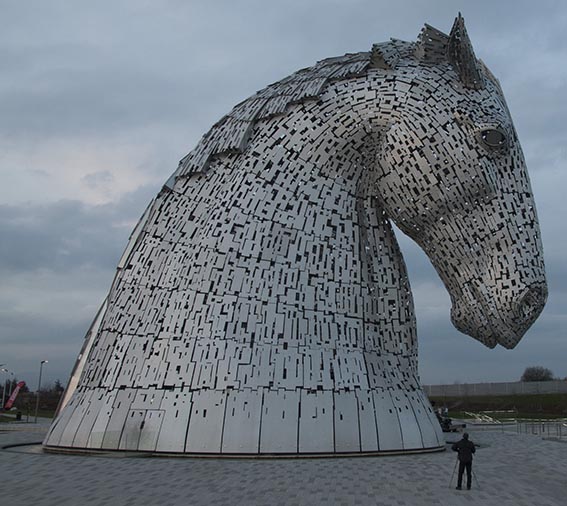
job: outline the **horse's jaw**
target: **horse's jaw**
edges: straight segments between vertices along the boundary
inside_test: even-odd
[[[429,258],[444,284],[451,298],[451,320],[456,329],[474,338],[490,348],[500,345],[508,349],[514,348],[539,316],[544,308],[548,293],[539,227],[532,198],[525,197],[527,193],[516,192],[507,197],[514,200],[511,208],[519,210],[517,215],[511,214],[497,198],[484,203],[477,208],[446,215],[429,226],[418,229],[406,227],[404,231],[418,243]]]
[[[547,286],[544,280],[525,287],[522,292],[511,301],[509,295],[495,290],[486,289],[482,291],[476,288],[474,283],[466,283],[459,297],[452,297],[451,320],[454,326],[460,331],[474,338],[490,348],[500,345],[508,349],[513,349],[542,312],[547,298]]]

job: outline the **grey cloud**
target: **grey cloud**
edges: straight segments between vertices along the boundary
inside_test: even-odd
[[[33,344],[39,341],[55,345],[60,344],[67,344],[77,341],[77,336],[83,335],[86,331],[87,320],[83,317],[77,317],[73,314],[69,314],[66,319],[53,318],[49,315],[39,314],[30,314],[10,308],[10,311],[0,310],[0,318],[2,331],[3,335],[2,346],[21,345]]]
[[[49,359],[49,365],[45,372],[45,379],[48,383],[58,378],[62,381],[66,382],[81,346],[86,332],[103,298],[112,278],[112,269],[89,270],[78,277],[72,270],[52,275],[48,284],[37,282],[39,300],[48,300],[57,296],[61,302],[56,312],[52,312],[53,304],[30,307],[30,294],[25,290],[18,290],[18,274],[9,274],[13,279],[10,291],[6,290],[6,274],[3,278],[3,288],[0,292],[0,349],[2,360],[17,377],[24,380],[34,389],[40,360]],[[76,297],[77,283],[84,283],[84,292],[80,298]],[[44,273],[37,273],[38,278]]]
[[[163,122],[165,117],[169,123],[181,122],[187,115],[187,102],[183,100],[185,94],[202,95],[205,101],[213,99],[207,92],[192,89],[190,83],[172,82],[164,77],[140,74],[133,70],[114,69],[108,64],[101,69],[77,70],[58,70],[56,75],[41,74],[35,78],[44,83],[41,89],[35,89],[33,83],[4,91],[0,109],[3,118],[2,125],[3,134],[13,136],[34,134],[44,136],[88,134],[96,134],[99,129],[106,132],[115,131],[129,127],[138,127]]]
[[[263,2],[240,2],[235,16],[230,2],[203,3],[167,2],[167,8],[156,10],[148,4],[113,2],[111,10],[72,6],[64,2],[50,2],[51,8],[37,4],[38,17],[25,16],[38,35],[22,44],[18,26],[9,26],[3,36],[7,40],[0,48],[3,76],[0,131],[8,135],[93,135],[142,126],[178,128],[187,123],[198,124],[203,132],[233,105],[263,86],[323,57],[368,49],[372,43],[394,37],[415,40],[424,20],[448,32],[455,15],[465,2],[439,2],[437,8],[405,2],[378,5],[373,2],[292,2],[290,8],[275,8]],[[512,26],[517,14],[506,7],[491,4],[488,18],[482,8],[466,14],[471,31],[478,33],[476,44],[489,55],[491,48],[483,45],[482,31],[491,33],[496,25]],[[531,16],[542,17],[540,12],[526,4]],[[498,60],[498,66],[511,60],[506,54]],[[18,7],[9,6],[14,14],[22,16]]]
[[[139,170],[167,177],[200,136],[232,106],[264,86],[322,58],[370,48],[371,44],[393,37],[414,41],[425,21],[447,33],[457,12],[462,10],[476,52],[501,79],[529,164],[540,216],[550,284],[550,298],[546,311],[515,351],[490,350],[458,332],[450,325],[448,300],[439,295],[439,313],[430,312],[419,288],[427,283],[444,290],[428,259],[408,238],[399,238],[416,298],[422,374],[424,382],[517,378],[528,364],[540,363],[565,376],[558,359],[566,356],[563,313],[567,303],[564,226],[565,205],[559,190],[545,186],[549,172],[565,158],[566,70],[558,63],[565,50],[564,31],[567,10],[560,1],[545,5],[519,0],[512,9],[507,2],[444,0],[433,3],[404,0],[393,2],[320,0],[273,3],[258,0],[237,2],[133,1],[70,2],[54,0],[5,3],[3,10],[4,27],[0,35],[0,134],[22,152],[40,142],[56,140],[73,144],[77,136],[101,143],[117,139],[142,146],[152,143],[158,147]],[[92,291],[83,297],[92,301],[92,316],[85,307],[72,319],[31,309],[23,294],[14,294],[13,305],[0,314],[3,361],[19,363],[30,377],[37,373],[32,357],[49,352],[50,366],[46,373],[65,380],[86,331],[132,228],[122,224],[136,220],[159,188],[159,183],[125,195],[119,201],[101,206],[88,206],[79,200],[38,204],[38,195],[29,195],[30,203],[0,207],[0,273],[23,277],[44,270],[53,273],[52,290],[63,283],[71,294],[74,286],[92,285]],[[85,176],[85,184],[105,184],[107,166]],[[41,168],[10,167],[8,171],[31,170],[39,177],[49,177]],[[533,69],[536,63],[557,82],[550,83]],[[556,62],[541,62],[539,55],[558,55]],[[557,188],[564,186],[565,178],[558,173]]]
[[[85,265],[93,265],[110,269],[114,268],[130,234],[131,227],[122,223],[137,221],[149,201],[158,190],[154,187],[144,187],[126,196],[116,203],[96,206],[90,206],[79,201],[61,201],[44,204],[27,203],[16,206],[0,206],[0,270],[17,271],[28,271],[42,268],[58,271],[66,271]]]
[[[87,174],[83,176],[82,180],[88,187],[93,188],[97,188],[101,186],[105,186],[113,182],[114,178],[111,172],[105,170]]]
[[[459,333],[444,319],[426,321],[418,318],[418,329],[421,379],[424,384],[464,382],[509,381],[518,380],[526,366],[543,365],[552,369],[558,377],[567,377],[567,369],[564,359],[567,353],[567,341],[558,335],[556,329],[543,329],[541,323],[536,323],[514,350],[506,350],[500,347],[489,349],[469,337]]]
[[[0,292],[0,336],[2,359],[19,377],[29,382],[37,373],[37,359],[49,358],[50,364],[46,372],[46,381],[53,381],[58,378],[66,382],[86,332],[111,283],[118,259],[124,249],[132,226],[116,226],[128,222],[135,222],[159,188],[143,187],[138,190],[125,195],[117,202],[99,206],[90,206],[78,201],[62,201],[45,204],[28,203],[17,206],[0,206],[0,273],[3,278],[3,288]]]

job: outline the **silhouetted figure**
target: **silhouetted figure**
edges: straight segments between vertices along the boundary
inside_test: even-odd
[[[469,439],[468,433],[464,433],[461,440],[452,445],[452,450],[458,452],[459,465],[457,490],[461,490],[462,486],[462,479],[465,468],[467,472],[467,489],[471,490],[471,483],[472,465],[473,455],[476,451],[475,446]]]

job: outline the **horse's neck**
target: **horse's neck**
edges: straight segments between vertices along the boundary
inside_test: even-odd
[[[394,233],[389,220],[375,198],[357,199],[357,214],[359,237],[359,249],[361,284],[366,303],[364,318],[369,330],[366,334],[366,339],[370,339],[374,346],[370,345],[368,348],[376,347],[383,352],[401,353],[405,355],[416,353],[415,320],[412,296],[405,265]],[[377,344],[373,339],[380,339]]]
[[[238,251],[238,265],[250,273],[265,269],[264,273],[244,283],[253,298],[284,301],[290,304],[300,303],[307,312],[331,312],[347,326],[362,325],[355,341],[365,349],[397,354],[411,355],[415,350],[415,324],[412,299],[404,263],[392,228],[377,199],[368,196],[366,177],[369,165],[364,158],[364,132],[356,142],[346,143],[341,150],[324,149],[334,141],[321,138],[318,144],[307,136],[306,142],[293,142],[276,129],[277,125],[266,125],[266,130],[275,133],[254,136],[244,154],[220,158],[212,164],[206,181],[196,181],[185,190],[180,186],[177,190],[198,201],[192,193],[200,188],[207,193],[214,187],[216,193],[210,201],[208,212],[199,225],[200,239],[194,244],[208,246],[229,257]],[[277,281],[267,294],[261,290],[269,285],[269,280]],[[229,265],[234,261],[228,260],[220,263]]]

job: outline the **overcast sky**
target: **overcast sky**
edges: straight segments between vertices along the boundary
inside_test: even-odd
[[[517,381],[527,365],[543,365],[561,377],[567,376],[565,226],[567,211],[566,141],[567,137],[567,3],[558,1],[535,2],[368,0],[237,1],[193,0],[113,1],[0,0],[0,361],[35,390],[40,360],[50,360],[44,368],[44,380],[66,382],[88,327],[109,288],[120,255],[132,229],[150,199],[210,126],[239,102],[268,84],[326,57],[368,50],[373,43],[390,39],[415,40],[425,21],[448,34],[458,10],[462,12],[476,53],[501,81],[526,157],[538,209],[543,238],[550,293],[545,311],[515,350],[489,349],[455,330],[450,323],[448,295],[424,254],[405,237],[401,241],[415,298],[420,348],[420,371],[423,384],[483,381]]]

